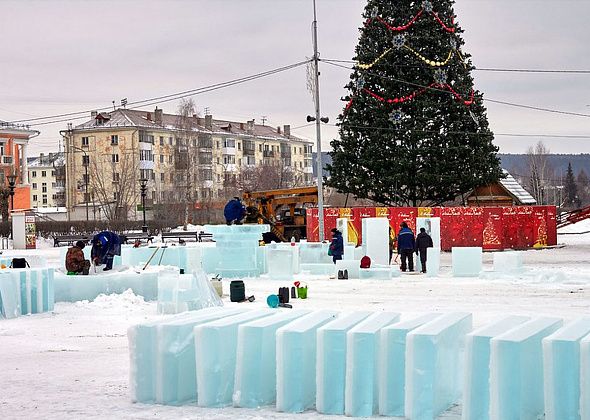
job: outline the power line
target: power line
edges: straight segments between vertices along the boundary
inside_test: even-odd
[[[299,67],[306,64],[311,60],[307,60],[259,73],[228,81],[198,88],[138,101],[130,102],[126,105],[130,106],[136,106],[136,108],[172,101],[186,97],[200,94],[236,85],[272,75]],[[95,109],[47,116],[28,119],[24,119],[11,121],[12,124],[55,119],[59,120],[33,124],[29,125],[36,126],[84,118],[92,111],[101,111],[110,110],[111,106],[104,107]],[[75,118],[62,119],[65,117],[77,117]],[[84,114],[84,116],[78,117],[80,114]]]
[[[514,103],[505,101],[501,101],[488,98],[482,98],[483,101],[521,108],[551,113],[589,118],[590,118],[590,114],[577,113],[573,112],[540,107],[521,104]],[[448,93],[448,91],[429,86],[423,85],[394,78],[394,77],[380,75],[372,72],[363,71],[363,73],[375,76],[380,78],[394,81],[403,84],[443,93]],[[354,70],[354,68],[331,62],[325,62],[327,64],[349,70]]]

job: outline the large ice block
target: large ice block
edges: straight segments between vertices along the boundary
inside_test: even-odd
[[[236,362],[238,330],[239,325],[266,316],[276,315],[277,311],[270,309],[260,309],[210,322],[194,327],[195,353],[197,380],[197,402],[200,407],[224,407],[232,403]]]
[[[158,272],[154,271],[142,271],[138,273],[132,271],[118,272],[112,271],[107,273],[101,272],[96,275],[80,276],[82,275],[70,276],[57,272],[55,274],[55,302],[72,302],[84,300],[92,301],[100,294],[122,293],[129,288],[137,295],[143,296],[145,300],[156,300],[158,293]]]
[[[590,317],[586,317],[574,321],[542,340],[543,348],[544,376],[544,392],[545,420],[580,419],[580,386],[581,382],[580,357],[580,341],[590,334]]]
[[[218,254],[217,266],[213,267],[214,272],[225,278],[248,277],[256,277],[261,274],[260,265],[258,259],[263,254],[259,252],[259,242],[262,238],[262,234],[269,231],[269,225],[265,225],[248,224],[246,225],[205,225],[204,230],[209,233],[213,233],[213,238],[216,242],[216,246]]]
[[[348,244],[348,219],[346,218],[337,218],[336,221],[336,229],[337,229],[342,233],[343,243],[344,245]]]
[[[202,269],[203,252],[205,248],[204,244],[199,243],[194,246],[180,246],[164,245],[134,248],[132,247],[123,247],[121,258],[122,265],[143,267],[151,257],[150,266],[172,266],[183,270],[186,275],[198,270]]]
[[[203,270],[197,269],[191,274],[181,274],[175,269],[167,269],[159,272],[158,283],[158,313],[163,314],[172,314],[192,310],[198,310],[206,307],[217,306],[222,306],[223,304]]]
[[[362,280],[390,280],[394,277],[398,277],[402,275],[399,270],[396,266],[374,267],[373,266],[370,268],[359,268],[359,278]]]
[[[25,269],[6,269],[0,270],[0,318],[13,318],[22,315],[32,314],[45,312],[53,310],[54,306],[54,268],[27,268]]]
[[[404,417],[405,379],[406,338],[408,333],[424,324],[433,320],[440,315],[432,313],[385,327],[381,331],[381,342],[379,380],[379,415]]]
[[[524,271],[523,262],[524,253],[519,251],[505,251],[503,252],[495,252],[493,260],[493,268],[495,272],[508,273],[519,273]]]
[[[428,277],[438,277],[440,269],[440,256],[441,252],[440,248],[427,248],[426,275]],[[419,258],[417,262],[419,264]]]
[[[237,360],[234,385],[233,402],[234,406],[241,407],[256,408],[262,406],[274,404],[276,399],[276,333],[277,329],[309,313],[309,310],[289,310],[270,317],[266,317],[240,325],[238,329]]]
[[[462,420],[485,420],[489,419],[489,410],[490,406],[489,401],[490,389],[489,385],[490,375],[489,367],[490,363],[490,342],[492,338],[510,330],[529,320],[529,317],[517,316],[507,316],[493,323],[480,328],[467,335],[466,343],[465,362],[465,377],[463,397]]]
[[[389,265],[389,219],[382,217],[376,217],[374,218],[366,218],[362,219],[362,235],[363,247],[365,254],[370,257],[373,264]]]
[[[332,263],[332,258],[328,254],[329,243],[311,242],[300,242],[300,264],[319,264]],[[303,270],[303,266],[301,269]]]
[[[294,263],[296,247],[290,249],[267,247],[266,257],[267,261],[267,267],[269,278],[273,280],[282,280],[289,281],[293,279],[295,270]]]
[[[278,329],[276,335],[277,390],[276,407],[278,411],[287,412],[302,412],[314,405],[316,398],[316,333],[318,328],[332,320],[338,315],[336,311],[322,310],[314,312]]]
[[[360,261],[356,260],[337,260],[335,266],[335,270],[334,272],[335,278],[338,278],[338,271],[342,271],[347,270],[348,278],[351,279],[356,279],[360,278]]]
[[[406,361],[406,375],[405,416],[413,420],[432,420],[459,400],[462,392],[463,368],[463,357],[466,334],[470,332],[472,327],[472,314],[459,312],[442,315],[428,323],[411,331],[407,336]]]
[[[420,228],[425,228],[426,233],[430,235],[432,239],[434,248],[440,248],[440,217],[416,217],[416,234],[420,233]]]
[[[482,247],[452,247],[452,271],[454,277],[478,277],[482,269]]]
[[[345,400],[346,360],[346,333],[357,324],[367,318],[371,313],[367,311],[359,311],[341,316],[319,328],[317,332],[316,387],[316,409],[319,413],[328,414],[344,414]]]
[[[580,411],[581,419],[590,419],[590,334],[580,341]]]
[[[344,248],[343,260],[355,260],[355,245],[345,243]]]
[[[399,320],[399,313],[381,312],[372,315],[347,332],[346,372],[345,395],[345,412],[346,416],[363,417],[368,417],[378,413],[379,392],[378,387],[379,380],[380,335],[381,329]]]
[[[557,318],[541,317],[527,322],[505,333],[491,339],[490,380],[490,418],[495,420],[506,419],[536,419],[544,414],[543,368],[542,347],[541,340],[561,327],[563,321]]]

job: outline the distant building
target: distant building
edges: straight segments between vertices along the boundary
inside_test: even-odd
[[[30,196],[30,191],[27,166],[27,146],[30,139],[39,135],[39,131],[33,130],[26,126],[16,125],[0,121],[0,188],[9,188],[8,175],[17,175],[14,194],[14,210],[28,209],[31,207]]]
[[[46,155],[42,153],[37,157],[28,158],[28,169],[30,185],[31,203],[31,208],[42,208],[65,207],[65,162],[63,153],[50,153]]]
[[[254,120],[243,122],[216,120],[210,115],[183,118],[178,115],[166,114],[157,108],[153,112],[119,109],[106,113],[93,112],[89,121],[61,132],[64,139],[66,158],[66,205],[72,218],[83,219],[86,207],[103,218],[141,218],[140,179],[147,179],[146,209],[157,205],[190,201],[192,208],[198,208],[203,202],[223,199],[250,187],[257,188],[252,180],[258,167],[280,168],[279,176],[268,177],[286,179],[281,188],[312,183],[312,142],[291,135],[290,125],[276,128],[255,124]]]
[[[506,177],[496,183],[476,188],[476,189],[467,195],[466,199],[469,206],[502,206],[525,205],[533,205],[537,204],[535,199],[505,170],[503,170]]]

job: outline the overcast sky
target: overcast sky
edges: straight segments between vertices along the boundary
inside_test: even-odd
[[[211,85],[298,62],[312,55],[311,24],[313,17],[312,0],[308,0],[60,1],[0,0],[0,120],[10,121],[108,106],[122,98],[134,101]],[[455,6],[458,22],[465,31],[466,51],[472,54],[474,65],[483,68],[590,69],[590,0],[457,0]],[[193,97],[200,111],[207,106],[214,117],[240,120],[268,118],[266,124],[300,126],[306,124],[305,116],[314,112],[312,98],[306,88],[306,69],[301,67],[277,75]],[[478,71],[474,73],[476,87],[491,99],[579,113],[590,114],[590,75],[493,73]],[[542,139],[552,152],[562,153],[590,153],[590,118],[547,113],[505,106],[487,102],[491,130],[498,133],[561,135],[589,135],[588,139]],[[320,54],[324,58],[349,60],[353,56],[366,0],[317,0]],[[322,64],[320,81],[322,114],[334,121],[344,105],[340,100],[351,71]],[[66,129],[66,122],[36,127],[42,134],[32,141],[31,153],[57,151],[60,129]],[[505,154],[524,152],[541,137],[522,138],[497,135],[495,142]],[[329,140],[338,135],[335,126],[323,126],[323,150],[329,149]],[[315,140],[315,127],[303,127],[293,133]],[[160,104],[166,112],[175,112],[176,102]]]

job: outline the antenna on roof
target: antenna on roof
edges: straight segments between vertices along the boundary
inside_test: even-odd
[[[261,116],[262,125],[265,126],[265,122],[267,121],[267,117],[268,116],[265,115]]]
[[[204,110],[204,114],[206,115],[210,115],[210,109],[209,107],[205,107]]]
[[[115,104],[115,100],[112,101],[113,108],[114,112],[116,109]]]
[[[123,98],[122,100],[121,98],[121,106],[124,108],[126,108],[127,103],[127,101],[128,103],[127,98]]]

